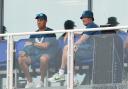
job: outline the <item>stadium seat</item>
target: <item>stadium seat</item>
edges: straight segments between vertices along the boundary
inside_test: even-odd
[[[19,52],[24,48],[25,42],[28,40],[26,39],[21,39],[15,42],[15,49],[16,51],[15,56],[17,60],[19,56]]]
[[[1,49],[0,54],[0,70],[5,70],[6,68],[7,56],[7,41],[5,40],[1,41],[0,42],[0,51]]]

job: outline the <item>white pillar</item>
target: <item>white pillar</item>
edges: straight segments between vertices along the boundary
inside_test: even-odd
[[[88,0],[88,10],[92,11],[93,9],[93,0]]]
[[[0,0],[0,34],[2,32],[3,26],[4,13],[4,0]]]
[[[6,85],[6,89],[13,89],[13,54],[14,52],[13,45],[14,47],[13,42],[13,36],[12,35],[8,35],[7,38],[7,76]]]

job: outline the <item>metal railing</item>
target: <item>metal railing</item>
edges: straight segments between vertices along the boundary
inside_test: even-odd
[[[0,34],[0,36],[6,36],[7,38],[7,76],[6,87],[7,85],[6,89],[13,89],[13,81],[12,83],[13,79],[13,52],[11,51],[15,51],[14,50],[13,46],[14,47],[13,41],[14,41],[13,37],[16,36],[30,35],[35,34],[46,34],[57,33],[61,33],[68,32],[68,45],[69,43],[68,48],[68,59],[69,59],[71,60],[68,60],[68,62],[67,67],[68,65],[67,70],[67,75],[68,75],[67,79],[68,77],[67,81],[68,79],[67,84],[67,89],[73,89],[73,82],[74,70],[73,72],[74,66],[73,66],[74,64],[73,59],[74,61],[73,54],[73,46],[74,40],[73,42],[74,38],[73,39],[74,35],[74,32],[79,32],[94,31],[99,31],[115,29],[115,30],[118,29],[122,29],[123,31],[127,31],[128,27],[128,26],[120,26],[116,27],[111,27],[95,28],[83,29],[67,30],[58,30],[54,31],[38,32],[28,32],[18,33],[14,33]]]

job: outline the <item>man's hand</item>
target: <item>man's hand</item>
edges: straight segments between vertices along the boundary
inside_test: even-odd
[[[43,48],[48,48],[48,43],[43,43],[42,46],[43,44]]]
[[[125,48],[128,48],[128,35],[125,41]]]
[[[78,49],[78,44],[74,44],[74,51],[75,53]]]
[[[128,42],[125,43],[125,48],[128,48]]]
[[[28,46],[34,44],[32,42],[28,41],[27,42],[26,41],[24,46]]]
[[[48,48],[48,43],[34,43],[34,47],[35,46],[42,48]]]

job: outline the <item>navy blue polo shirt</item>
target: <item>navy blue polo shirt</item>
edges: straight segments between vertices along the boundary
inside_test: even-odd
[[[43,53],[44,54],[50,55],[51,58],[54,58],[55,57],[57,52],[57,49],[58,45],[57,47],[56,35],[52,33],[50,34],[42,34],[30,35],[29,40],[34,43],[41,43],[45,42],[49,44],[50,45],[46,48],[41,48],[36,46],[30,45],[24,47],[23,50],[25,53],[31,57],[31,59],[36,61],[38,58],[39,60]],[[45,31],[52,31],[52,29],[48,28],[46,28]],[[38,32],[39,32],[39,30],[35,31]]]
[[[90,35],[96,35],[102,33],[99,31],[86,31],[88,32],[83,32],[83,34]],[[85,27],[88,28],[98,28],[100,26],[97,25],[93,22],[89,24]]]

